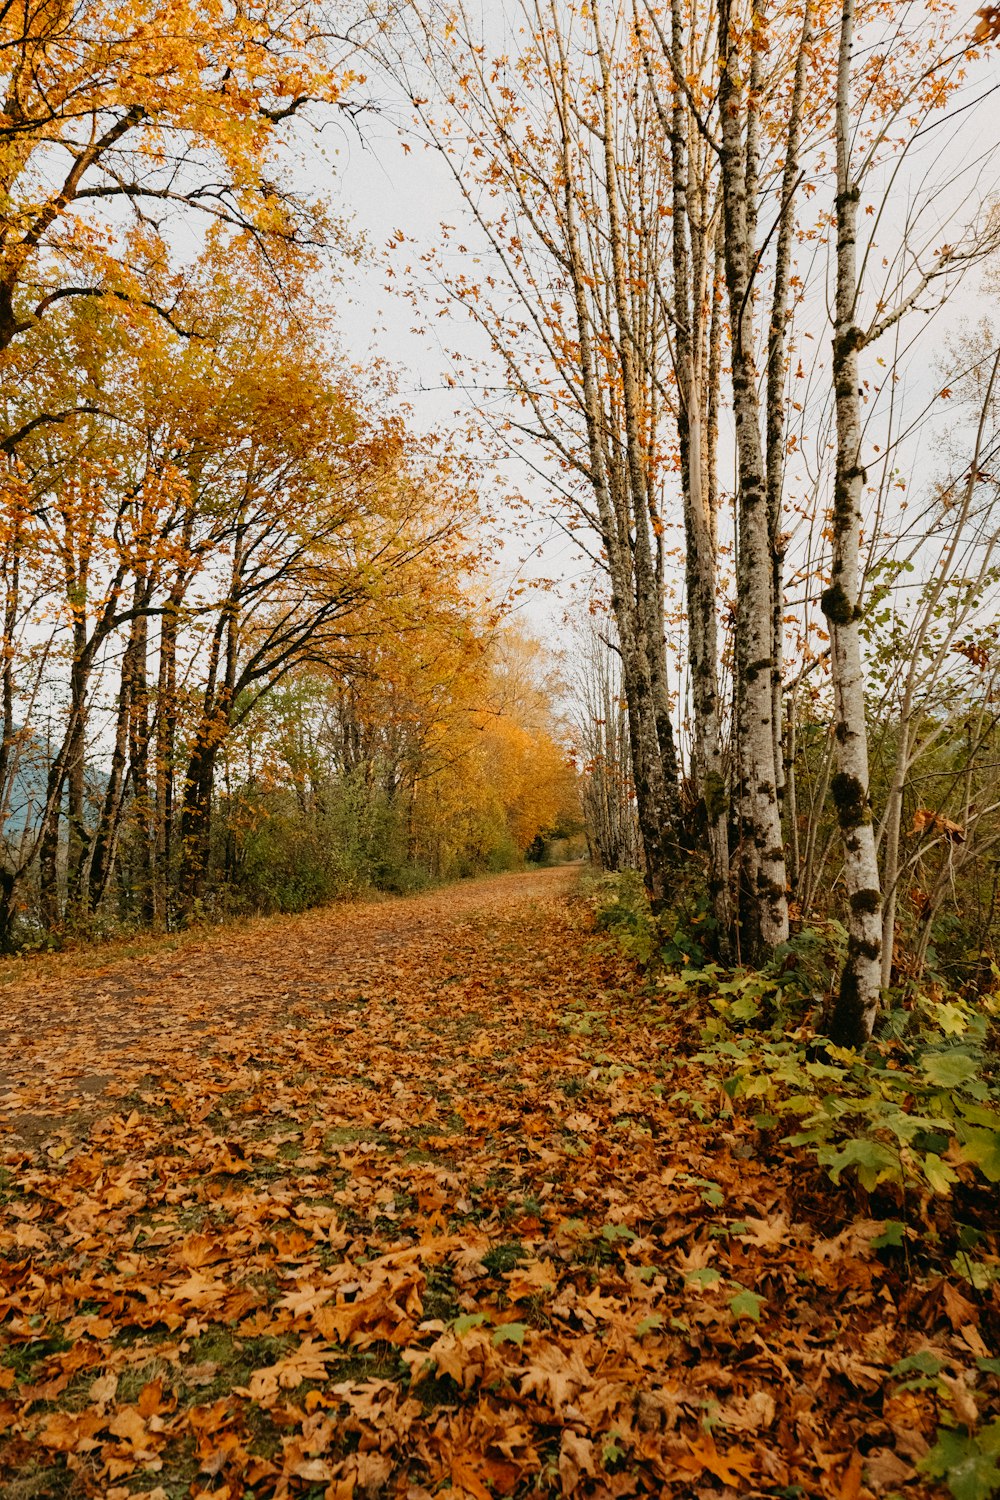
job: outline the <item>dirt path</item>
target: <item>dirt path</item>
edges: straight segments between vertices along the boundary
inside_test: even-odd
[[[416,898],[345,903],[299,917],[262,920],[150,948],[138,959],[121,959],[92,950],[59,958],[10,962],[0,972],[0,1127],[35,1142],[66,1114],[99,1110],[149,1070],[187,1070],[195,1058],[205,1061],[257,1036],[265,1039],[265,1056],[289,1026],[347,1033],[357,1026],[381,1035],[398,1005],[435,1008],[439,989],[447,986],[451,1000],[463,995],[466,979],[494,961],[491,951],[478,952],[480,938],[491,931],[490,912],[507,921],[516,912],[556,900],[573,886],[577,872],[569,868],[469,882]],[[496,980],[518,992],[517,976],[501,971]]]
[[[137,959],[47,961],[5,973],[0,1258],[0,1493],[11,1500],[68,1496],[261,1497],[572,1495],[927,1495],[914,1476],[927,1411],[888,1371],[908,1348],[903,1304],[915,1292],[884,1269],[870,1248],[874,1229],[815,1223],[808,1198],[691,1095],[671,1018],[599,950],[568,870],[473,883],[405,902],[359,904],[247,927]]]

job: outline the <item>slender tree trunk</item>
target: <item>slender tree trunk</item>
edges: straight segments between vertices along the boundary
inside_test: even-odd
[[[125,771],[127,761],[128,729],[133,672],[134,632],[123,657],[116,721],[115,739],[100,816],[94,836],[85,895],[88,909],[96,909],[104,897],[113,872],[124,801]]]
[[[848,900],[848,954],[829,1024],[830,1037],[841,1046],[863,1047],[872,1035],[878,1004],[881,980],[882,926],[881,893],[869,794],[868,744],[859,620],[861,503],[866,476],[860,458],[862,429],[858,358],[863,336],[855,321],[857,294],[856,240],[859,192],[850,170],[850,80],[855,0],[844,0],[841,16],[836,105],[837,186],[836,209],[836,285],[833,370],[836,410],[836,467],[833,511],[831,584],[822,597],[822,609],[830,624],[836,770],[831,787],[843,841],[845,886]]]
[[[796,691],[794,685],[788,701],[785,743],[785,803],[788,831],[788,865],[790,890],[798,894],[801,865],[800,833],[798,823],[798,800],[796,760],[797,752],[797,710]]]
[[[128,777],[131,792],[132,814],[136,831],[136,869],[141,919],[144,925],[151,925],[155,918],[154,876],[155,848],[154,820],[150,792],[149,763],[150,728],[149,724],[148,629],[147,618],[143,612],[134,622],[132,640],[129,727],[129,754]],[[137,581],[136,592],[142,602],[148,606],[148,580],[141,576]]]
[[[155,925],[165,928],[169,925],[174,845],[174,804],[176,768],[177,708],[176,652],[179,610],[185,581],[179,574],[171,590],[162,616],[156,698],[156,746],[154,818],[155,834],[153,893]]]
[[[620,212],[617,162],[614,157],[612,80],[595,11],[594,22],[602,80],[603,118],[603,158],[615,318],[618,334],[625,449],[625,472],[621,479],[632,527],[635,616],[634,637],[635,665],[642,692],[640,732],[643,738],[643,768],[648,790],[648,822],[653,855],[651,896],[656,904],[664,902],[669,886],[669,871],[676,858],[676,826],[679,810],[678,771],[666,676],[663,604],[652,546],[648,481],[649,459],[642,438],[642,398],[639,387],[640,356],[627,287],[626,244]]]
[[[728,956],[732,924],[729,860],[729,800],[723,766],[718,678],[716,527],[711,505],[709,434],[713,394],[708,384],[713,373],[711,331],[706,335],[706,319],[709,315],[707,284],[710,262],[706,184],[702,184],[696,208],[690,200],[691,153],[688,138],[690,119],[681,90],[676,89],[669,123],[673,193],[672,249],[675,317],[675,369],[678,393],[677,423],[684,505],[688,639],[694,731],[694,771],[705,810],[709,861],[709,890],[717,931],[717,948],[720,956]],[[673,0],[671,11],[672,66],[676,78],[686,73],[683,23],[680,0]]]
[[[719,14],[721,149],[725,265],[732,338],[732,376],[738,464],[737,693],[741,760],[740,783],[749,826],[750,894],[757,945],[763,955],[788,938],[786,874],[777,791],[772,688],[772,562],[768,527],[766,471],[761,439],[757,376],[753,355],[752,213],[748,209],[748,169],[741,132],[743,115],[738,57],[730,34],[731,0],[723,0]]]
[[[11,812],[11,792],[16,779],[16,750],[18,731],[15,722],[15,666],[18,654],[16,636],[21,594],[21,559],[23,544],[22,517],[13,511],[10,500],[12,525],[3,559],[4,603],[2,650],[2,728],[0,732],[0,815],[5,823]],[[25,878],[27,862],[20,858],[10,858],[5,840],[4,862],[0,870],[0,951],[9,953],[13,939],[13,929],[19,892]]]
[[[217,757],[231,726],[236,689],[240,614],[240,593],[245,556],[245,529],[242,517],[235,530],[229,594],[223,603],[215,626],[210,652],[202,718],[188,765],[181,819],[181,905],[188,912],[203,893],[211,849],[212,804]]]
[[[203,724],[188,763],[181,813],[180,836],[180,853],[181,865],[179,889],[180,904],[183,911],[189,914],[196,901],[202,897],[207,873],[210,847],[212,802],[216,761],[220,742],[216,722],[213,717]]]
[[[47,776],[45,805],[39,842],[39,911],[42,923],[50,931],[58,930],[62,922],[62,911],[59,882],[58,859],[63,793],[65,782],[65,760],[61,750],[50,765]]]
[[[775,765],[779,807],[785,806],[785,754],[781,739],[785,717],[783,708],[784,603],[783,588],[784,540],[781,527],[785,449],[785,398],[787,334],[793,245],[802,120],[808,76],[808,51],[811,38],[811,0],[805,0],[785,145],[768,344],[766,376],[766,462],[768,531],[772,573],[772,725],[775,738]]]
[[[615,485],[609,470],[605,446],[606,430],[594,349],[592,323],[586,300],[587,275],[579,244],[568,128],[563,120],[565,234],[574,299],[590,471],[612,588],[612,606],[621,650],[623,686],[629,711],[633,777],[650,897],[654,905],[663,905],[669,891],[671,871],[676,861],[677,765],[664,755],[654,709],[654,684],[650,664],[650,646],[663,646],[662,614],[656,622],[653,642],[649,640],[648,599],[640,617],[622,507],[624,484]],[[638,530],[646,529],[648,547],[648,515],[643,515]],[[672,750],[672,730],[665,747]]]

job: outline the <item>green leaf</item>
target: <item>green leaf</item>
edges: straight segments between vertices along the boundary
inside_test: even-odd
[[[609,1243],[614,1243],[618,1241],[634,1242],[638,1237],[631,1229],[624,1225],[618,1224],[605,1224],[602,1229],[602,1237]]]
[[[986,1291],[1000,1276],[1000,1272],[997,1268],[966,1253],[962,1252],[954,1257],[951,1263],[952,1270],[980,1292]]]
[[[959,1098],[956,1102],[962,1117],[974,1125],[981,1125],[996,1133],[1000,1133],[1000,1113],[995,1109],[974,1103],[964,1098]]]
[[[868,1191],[872,1191],[880,1181],[897,1176],[899,1172],[899,1162],[897,1154],[884,1145],[865,1137],[855,1137],[848,1140],[839,1151],[831,1147],[821,1148],[817,1155],[821,1163],[828,1166],[831,1178],[836,1184],[844,1171],[853,1168],[862,1186]]]
[[[954,1088],[966,1083],[976,1077],[979,1070],[977,1061],[967,1053],[957,1048],[927,1053],[920,1059],[921,1071],[931,1084],[946,1088]]]
[[[662,1315],[658,1313],[654,1313],[641,1320],[637,1326],[636,1331],[638,1337],[642,1337],[649,1332],[660,1329],[663,1325],[664,1320]]]
[[[685,1278],[687,1283],[705,1287],[713,1285],[722,1279],[721,1272],[711,1267],[703,1267],[688,1272]]]
[[[1000,1376],[1000,1358],[977,1357],[976,1364],[980,1371],[995,1375]]]
[[[962,1155],[968,1161],[977,1165],[985,1178],[991,1182],[1000,1182],[1000,1133],[986,1129],[972,1129],[966,1132],[966,1137],[961,1146]]]
[[[760,1320],[760,1312],[764,1299],[747,1289],[743,1289],[732,1298],[729,1305],[733,1316],[738,1319],[746,1317],[751,1319],[758,1324]]]
[[[527,1329],[527,1325],[519,1322],[513,1322],[502,1325],[496,1329],[492,1336],[492,1341],[495,1346],[507,1342],[512,1342],[518,1346],[522,1346]]]
[[[932,1377],[937,1375],[943,1367],[943,1362],[927,1350],[922,1350],[910,1356],[905,1357],[896,1363],[889,1372],[890,1378],[896,1378],[913,1372]]]
[[[886,1221],[882,1233],[871,1241],[872,1248],[878,1249],[890,1247],[898,1248],[902,1247],[904,1240],[905,1224],[899,1221]]]
[[[959,1180],[957,1173],[938,1156],[933,1153],[928,1153],[922,1160],[923,1171],[930,1185],[935,1192],[944,1195],[950,1194],[950,1185]]]
[[[469,1313],[458,1316],[451,1325],[455,1333],[460,1336],[474,1327],[480,1326],[487,1321],[487,1315],[483,1313]]]
[[[602,1447],[602,1462],[605,1467],[612,1467],[623,1459],[626,1455],[626,1449],[619,1445],[618,1438],[620,1436],[617,1432],[612,1435],[611,1440]]]
[[[925,1005],[933,1017],[934,1022],[945,1034],[958,1036],[964,1034],[968,1030],[969,1020],[968,1008],[952,1002],[940,1002]]]
[[[951,1429],[939,1429],[937,1442],[918,1464],[918,1468],[936,1478],[943,1479],[955,1500],[988,1500],[1000,1490],[1000,1471],[993,1456],[983,1448],[978,1438]]]

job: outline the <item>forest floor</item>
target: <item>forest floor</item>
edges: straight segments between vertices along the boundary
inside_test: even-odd
[[[937,1398],[922,1373],[928,1349],[951,1370],[959,1419],[963,1365],[984,1352],[975,1309],[957,1285],[872,1248],[880,1228],[801,1157],[760,1150],[757,1131],[698,1094],[697,1038],[591,933],[575,870],[481,880],[412,899],[351,904],[122,952],[94,951],[0,965],[0,1434],[0,1494],[8,1500],[396,1496],[582,1495],[857,1497],[933,1494],[914,1467],[934,1436]]]

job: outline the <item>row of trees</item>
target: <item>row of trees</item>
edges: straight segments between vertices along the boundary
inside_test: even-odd
[[[314,784],[375,788],[386,816],[409,808],[397,861],[436,876],[519,856],[566,802],[564,759],[533,674],[516,683],[515,650],[478,588],[477,499],[453,453],[417,439],[329,353],[305,343],[301,305],[290,319],[288,279],[278,295],[259,284],[229,249],[224,270],[213,258],[191,277],[185,294],[197,307],[200,337],[183,341],[161,323],[86,302],[65,311],[31,346],[31,372],[6,404],[7,428],[26,427],[39,400],[76,413],[72,421],[40,424],[21,440],[2,494],[3,676],[0,771],[5,861],[0,927],[8,945],[26,904],[48,930],[86,926],[111,897],[134,919],[162,926],[204,903],[210,870],[250,824]],[[262,798],[258,746],[275,712],[271,696],[284,684],[304,737],[313,719],[326,727],[302,761],[286,756],[283,781],[272,769]],[[221,767],[233,812],[227,846],[213,826]],[[464,785],[467,825],[460,830],[440,801],[455,794]],[[476,825],[475,797],[499,799]]]
[[[996,250],[1000,225],[971,123],[983,101],[979,59],[995,28],[942,3],[922,9],[813,0],[773,9],[762,0],[578,5],[530,0],[516,8],[498,43],[464,9],[416,7],[390,67],[406,80],[418,132],[438,150],[468,208],[465,256],[430,257],[443,304],[484,330],[518,405],[507,436],[547,469],[564,525],[595,552],[607,580],[647,884],[655,905],[672,900],[695,797],[699,803],[718,951],[760,962],[788,939],[790,905],[817,895],[815,856],[802,862],[796,739],[801,714],[829,728],[820,804],[831,800],[840,836],[834,876],[849,943],[829,1028],[837,1041],[864,1044],[889,970],[902,875],[901,808],[914,783],[910,750],[924,739],[926,653],[943,614],[957,610],[975,643],[989,561],[968,525],[992,500],[993,389],[979,392],[970,439],[912,531],[898,469],[913,450],[914,407],[958,383],[946,376],[929,392],[926,355],[913,399],[902,391],[906,328],[952,297],[964,274]],[[878,723],[901,743],[885,806],[873,810],[869,771],[875,619],[878,568],[896,567],[887,628],[906,638],[903,719]],[[668,623],[683,620],[687,660],[684,698],[671,691],[677,640]],[[958,572],[955,549],[978,548],[977,583]],[[961,367],[989,371],[994,349],[989,336]],[[958,638],[934,636],[939,668]],[[678,752],[679,721],[690,725],[690,756]],[[908,532],[913,576],[899,583]]]
[[[529,644],[502,628],[483,562],[480,493],[456,447],[410,431],[385,369],[356,370],[338,349],[331,297],[314,291],[361,248],[316,198],[296,189],[297,154],[311,138],[304,125],[363,104],[334,9],[264,4],[225,20],[211,4],[42,6],[23,0],[0,15],[0,584],[3,612],[0,663],[0,944],[8,948],[30,932],[88,928],[109,914],[163,927],[238,889],[261,904],[296,904],[362,880],[440,877],[515,859],[572,804],[572,788]],[[264,847],[291,872],[284,888],[259,870]],[[313,876],[302,880],[302,850],[313,841]]]

